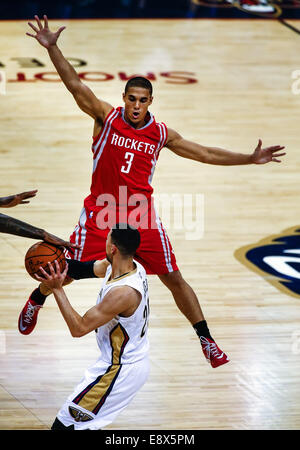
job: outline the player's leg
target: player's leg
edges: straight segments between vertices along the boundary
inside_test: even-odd
[[[203,352],[206,358],[211,363],[212,367],[216,367],[229,361],[227,357],[219,348],[210,334],[206,321],[197,297],[194,291],[189,284],[185,281],[180,272],[177,265],[175,255],[172,246],[165,230],[159,218],[155,217],[157,227],[153,227],[149,229],[140,229],[141,239],[141,244],[136,255],[136,259],[145,267],[147,274],[157,274],[161,280],[171,292],[178,308],[190,322],[199,337]]]
[[[188,283],[183,278],[179,270],[165,274],[158,275],[163,284],[170,290],[177,305],[180,310],[190,322],[195,330],[200,340],[203,352],[207,360],[211,365],[214,368],[226,363],[229,362],[227,355],[218,347],[211,335],[196,295],[194,291]]]
[[[35,327],[40,309],[42,308],[47,298],[51,293],[51,292],[42,282],[30,295],[21,312],[19,316],[18,323],[18,328],[21,334],[27,335],[31,333]],[[73,279],[67,277],[63,285],[65,286],[72,283]]]
[[[204,316],[197,297],[194,291],[190,285],[184,280],[180,271],[178,270],[160,275],[158,275],[160,279],[171,292],[178,308],[185,316],[189,320],[192,325],[205,320]]]

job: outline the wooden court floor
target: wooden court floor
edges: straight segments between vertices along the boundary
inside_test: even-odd
[[[283,162],[260,166],[221,167],[204,165],[179,158],[166,149],[161,152],[153,182],[156,194],[204,195],[204,235],[196,240],[186,240],[186,229],[167,228],[182,273],[197,293],[212,334],[219,345],[230,357],[231,363],[214,370],[206,362],[193,329],[177,309],[171,295],[155,276],[150,277],[150,340],[151,373],[148,381],[131,404],[109,428],[114,429],[270,430],[281,429],[300,429],[300,348],[295,341],[300,335],[300,299],[285,294],[240,263],[234,256],[235,250],[293,226],[300,226],[299,199],[300,142],[299,137],[300,96],[292,93],[292,72],[300,69],[299,50],[300,36],[276,21],[252,20],[92,20],[54,21],[53,26],[66,25],[59,46],[96,94],[116,106],[120,105],[125,76],[152,73],[154,92],[154,102],[151,109],[155,117],[191,140],[244,153],[252,152],[260,137],[265,145],[285,144],[288,153]],[[37,188],[38,196],[28,205],[0,211],[36,225],[67,239],[77,222],[84,198],[89,192],[92,163],[90,148],[93,122],[80,111],[71,96],[57,79],[45,50],[26,35],[26,22],[1,22],[1,68],[7,77],[6,95],[0,95],[1,163],[0,196]],[[60,406],[82,376],[84,369],[94,362],[98,355],[94,333],[79,339],[71,337],[51,295],[40,314],[37,328],[31,336],[21,336],[17,330],[18,314],[35,283],[25,272],[23,261],[26,251],[35,241],[0,233],[0,429],[49,429]],[[99,288],[97,279],[74,283],[65,290],[76,310],[83,313],[94,304]]]

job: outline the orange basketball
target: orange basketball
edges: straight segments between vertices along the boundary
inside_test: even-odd
[[[44,276],[39,269],[40,265],[48,274],[49,270],[48,262],[54,263],[55,259],[59,264],[61,273],[65,268],[66,262],[64,254],[64,249],[45,242],[38,242],[29,248],[25,256],[25,267],[28,273],[33,279],[35,274],[39,276]]]

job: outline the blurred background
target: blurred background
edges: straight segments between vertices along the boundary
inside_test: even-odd
[[[300,18],[300,0],[182,0],[111,0],[107,2],[100,0],[57,0],[47,1],[30,0],[26,1],[22,0],[6,1],[1,1],[0,10],[0,20],[27,19],[32,18],[34,14],[43,15],[46,11],[49,18],[171,18],[206,18],[210,17],[247,18],[251,17],[290,18]]]

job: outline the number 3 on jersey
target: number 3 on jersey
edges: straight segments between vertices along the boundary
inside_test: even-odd
[[[121,167],[121,172],[125,173],[129,173],[129,172],[131,168],[132,163],[134,156],[134,154],[129,152],[126,152],[125,155],[125,161],[127,165]]]

